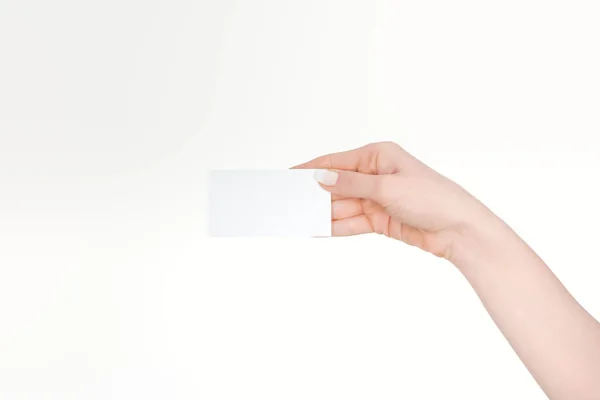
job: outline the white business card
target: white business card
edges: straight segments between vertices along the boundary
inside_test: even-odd
[[[209,235],[217,237],[242,237],[246,236],[275,237],[331,237],[331,195],[315,181],[315,170],[293,170],[219,170],[210,172],[209,203]]]

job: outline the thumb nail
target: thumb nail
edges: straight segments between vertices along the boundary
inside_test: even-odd
[[[315,174],[315,179],[320,183],[326,186],[334,186],[337,182],[339,175],[337,172],[328,170],[318,170]]]

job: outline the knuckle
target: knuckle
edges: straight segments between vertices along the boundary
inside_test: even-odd
[[[392,141],[383,141],[372,144],[374,147],[380,150],[395,150],[400,148],[400,146],[396,143]]]
[[[369,164],[377,170],[381,167],[389,172],[391,170],[395,169],[394,167],[406,152],[401,146],[391,141],[382,141],[384,142],[379,142],[368,145],[368,153],[370,156]]]
[[[333,159],[332,154],[328,154],[324,156],[323,155],[324,162],[327,169],[332,169],[333,167]]]
[[[383,142],[379,142],[379,145],[383,147],[399,146],[394,142],[392,141],[381,141]]]

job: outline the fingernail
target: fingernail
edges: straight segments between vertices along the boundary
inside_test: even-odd
[[[337,172],[328,170],[320,170],[316,171],[315,176],[316,180],[322,184],[328,186],[334,186],[337,182],[339,174]]]

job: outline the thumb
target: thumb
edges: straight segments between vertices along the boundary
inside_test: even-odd
[[[315,179],[329,192],[345,197],[369,199],[373,200],[377,202],[381,202],[384,196],[385,189],[382,184],[384,175],[372,175],[355,172],[338,170],[317,170],[315,174]]]

